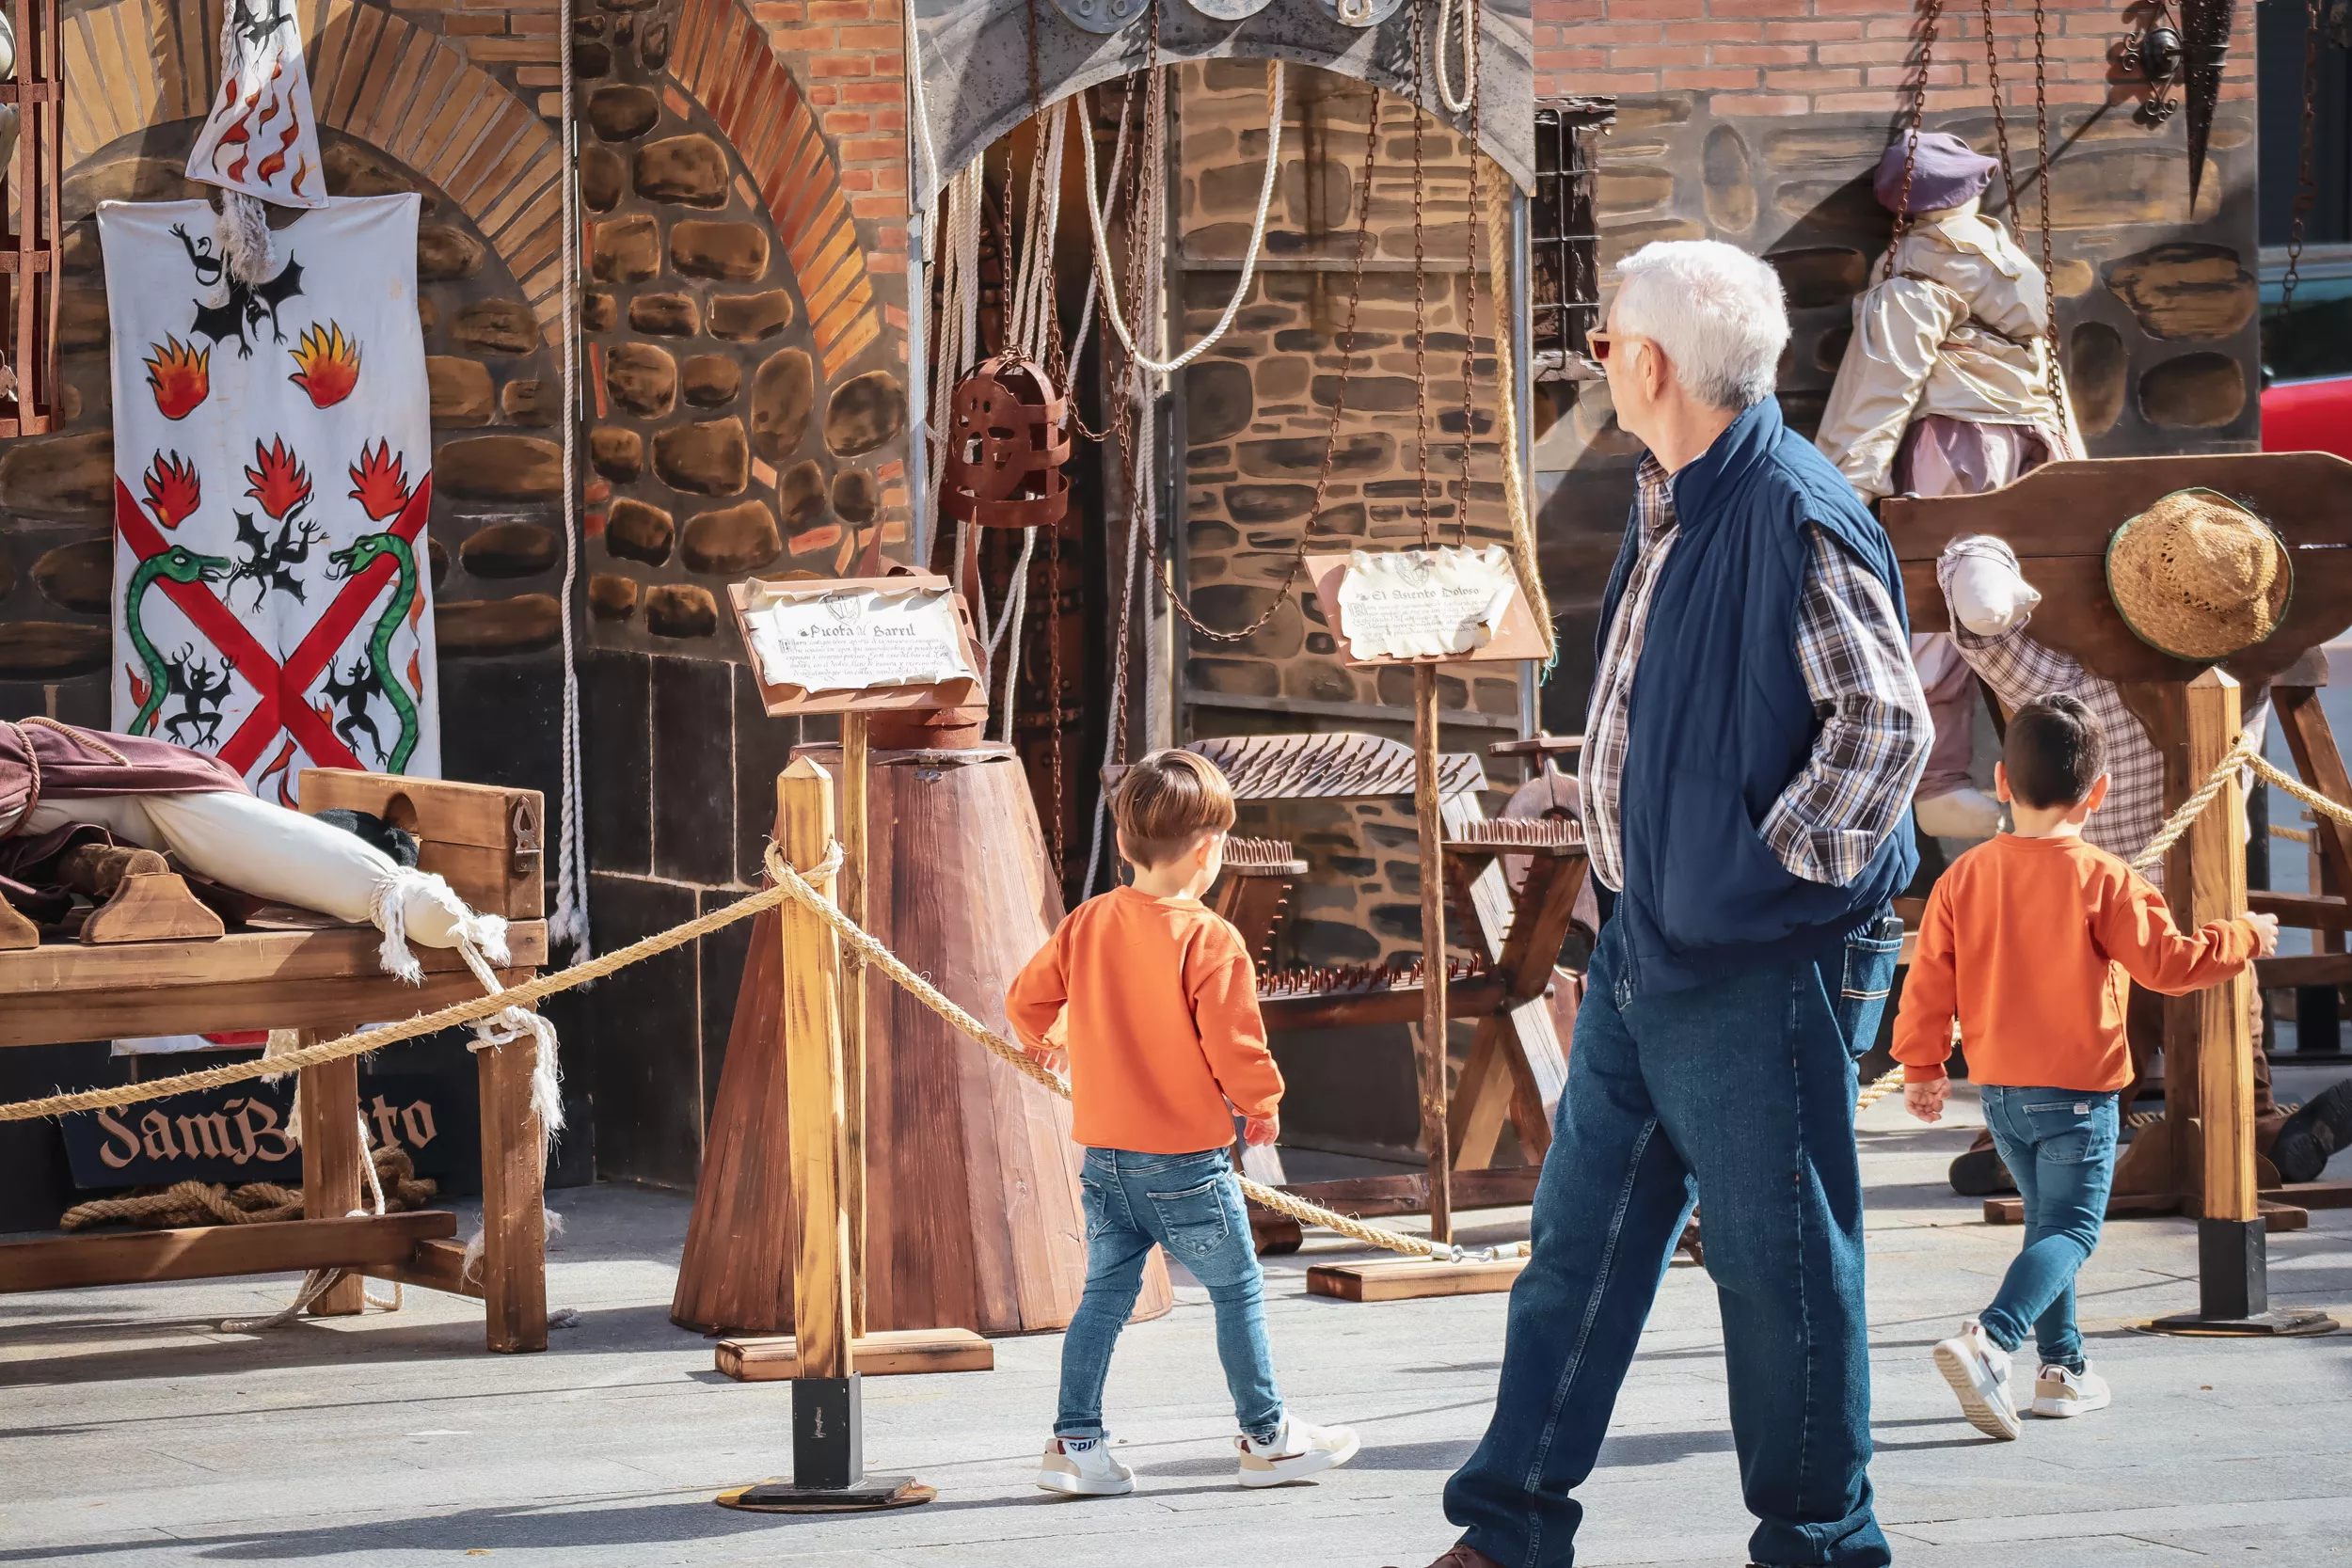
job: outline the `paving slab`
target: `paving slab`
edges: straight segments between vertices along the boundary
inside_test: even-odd
[[[1326,1236],[1268,1265],[1270,1327],[1287,1399],[1310,1418],[1355,1424],[1366,1446],[1353,1465],[1291,1489],[1247,1493],[1234,1486],[1231,1420],[1205,1291],[1184,1282],[1171,1314],[1128,1330],[1112,1370],[1106,1409],[1140,1491],[1126,1499],[1054,1499],[1029,1484],[1054,1407],[1059,1336],[999,1339],[994,1372],[869,1380],[866,1449],[877,1469],[909,1471],[940,1489],[936,1504],[889,1514],[812,1519],[733,1513],[711,1504],[719,1489],[788,1470],[787,1388],[731,1384],[711,1370],[711,1343],[666,1321],[689,1204],[675,1194],[606,1185],[554,1195],[566,1222],[550,1253],[549,1302],[578,1314],[539,1356],[487,1356],[473,1303],[411,1289],[398,1310],[231,1335],[219,1323],[282,1306],[294,1276],[0,1296],[0,1565],[500,1562],[565,1568],[727,1565],[1187,1568],[1218,1561],[1317,1568],[1421,1568],[1451,1541],[1438,1494],[1483,1432],[1500,1367],[1504,1297],[1355,1305],[1305,1294],[1308,1265],[1368,1255]],[[2086,1332],[2119,1401],[2111,1411],[2070,1422],[2030,1422],[2021,1442],[1994,1444],[1962,1422],[1926,1349],[1989,1297],[2020,1240],[1943,1180],[1979,1118],[1964,1094],[1946,1126],[1926,1130],[1884,1101],[1864,1116],[1878,1497],[1898,1561],[1925,1568],[2125,1568],[2194,1560],[2352,1564],[2352,1343],[2344,1336],[2267,1343],[2148,1338],[2133,1325],[2195,1303],[2193,1227],[2176,1219],[2115,1224],[2080,1282]],[[1580,1564],[1742,1564],[1749,1522],[1740,1504],[1715,1293],[1702,1270],[1671,1268],[1590,1485]],[[2309,1230],[2270,1237],[2274,1295],[2352,1313],[2352,1212],[2317,1212]],[[1524,1236],[1523,1212],[1467,1215],[1471,1243]]]

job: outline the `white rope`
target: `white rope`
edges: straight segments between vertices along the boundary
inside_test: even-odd
[[[578,360],[579,300],[576,84],[573,49],[574,0],[559,0],[562,168],[562,358],[564,571],[559,604],[562,666],[561,779],[555,832],[558,872],[555,908],[548,924],[552,938],[571,945],[578,958],[591,957],[578,665],[576,647],[575,600],[581,552],[579,515],[577,430],[582,415]]]
[[[1030,572],[1039,529],[1025,530],[1024,545],[1015,567],[1009,604],[998,630],[1003,633],[1009,624],[1002,705],[1003,725],[1002,740],[1008,745],[1013,742],[1017,683],[1021,659],[1022,631],[1028,602]]]
[[[1453,89],[1448,70],[1446,43],[1455,0],[1440,0],[1434,52],[1440,98],[1447,108],[1457,115],[1470,113],[1475,102],[1478,63],[1478,21],[1474,0],[1463,0],[1463,91],[1458,98]],[[1479,128],[1471,126],[1473,136]]]
[[[1048,319],[1051,309],[1054,247],[1057,230],[1061,176],[1071,100],[1063,99],[1049,107],[1038,124],[1038,155],[1033,161],[1014,300],[1007,340],[1021,355],[1040,364],[1045,358]]]
[[[1110,166],[1110,188],[1104,199],[1106,219],[1116,214],[1120,190],[1120,175],[1124,166],[1134,95],[1131,89],[1122,99],[1121,111]],[[1089,266],[1078,325],[1066,359],[1073,366],[1080,363],[1093,326],[1096,312],[1098,281],[1095,270]],[[1081,134],[1092,137],[1092,120],[1090,115],[1081,115]],[[1083,88],[1079,99],[1083,106],[1085,101]]]
[[[467,1047],[470,1051],[496,1050],[529,1035],[537,1044],[530,1095],[532,1110],[540,1118],[543,1142],[551,1142],[564,1127],[557,1034],[552,1023],[537,1013],[521,1006],[511,1006],[473,1025],[477,1037]],[[487,993],[503,994],[505,988],[479,948],[461,935],[458,950]]]
[[[1284,79],[1280,61],[1267,61],[1268,150],[1261,192],[1237,284],[1215,327],[1202,340],[1169,361],[1154,360],[1136,348],[1136,337],[1121,314],[1106,237],[1103,209],[1095,189],[1098,178],[1091,135],[1079,138],[1086,166],[1086,193],[1104,317],[1136,362],[1158,373],[1169,373],[1192,362],[1221,339],[1231,327],[1251,288],[1280,166]]]

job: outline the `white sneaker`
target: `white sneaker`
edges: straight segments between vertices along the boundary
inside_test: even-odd
[[[1074,1439],[1055,1437],[1046,1444],[1035,1484],[1045,1491],[1075,1496],[1119,1496],[1134,1492],[1133,1472],[1111,1455],[1107,1439]]]
[[[1261,1443],[1245,1435],[1237,1438],[1240,1485],[1255,1488],[1279,1485],[1346,1464],[1359,1449],[1360,1440],[1351,1429],[1340,1427],[1320,1428],[1299,1420],[1286,1413],[1281,1428],[1271,1442]]]
[[[1999,1440],[2015,1440],[2023,1429],[2010,1394],[2010,1355],[1990,1341],[1976,1319],[1964,1320],[1959,1334],[1936,1344],[1931,1352],[1936,1366],[1958,1397],[1966,1418],[1979,1431]]]
[[[2045,1365],[2038,1370],[2032,1410],[2039,1418],[2066,1418],[2105,1408],[2111,1403],[2111,1388],[2086,1362],[2084,1370],[2078,1373],[2058,1365]]]

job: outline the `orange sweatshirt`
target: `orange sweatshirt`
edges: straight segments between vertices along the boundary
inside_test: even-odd
[[[1245,1116],[1271,1115],[1284,1092],[1282,1079],[1267,1047],[1249,955],[1236,928],[1195,899],[1159,898],[1122,886],[1080,905],[1016,977],[1007,995],[1008,1019],[1022,1044],[1035,1053],[1047,1049],[1046,1035],[1067,1007],[1066,1035],[1073,1104],[1073,1136],[1082,1145],[1151,1153],[1191,1153],[1230,1147],[1234,1134],[1227,1103]]]
[[[2244,919],[2214,920],[2190,936],[2178,932],[2162,895],[2120,860],[2074,836],[2028,838],[2006,832],[1961,855],[1933,885],[1898,1011],[1893,1051],[1911,1082],[1943,1077],[1956,1015],[1972,1081],[1979,1084],[2097,1091],[2122,1088],[2132,1076],[2124,1028],[2127,976],[2152,990],[2175,996],[2229,980],[2249,965],[2258,945],[2253,927]]]

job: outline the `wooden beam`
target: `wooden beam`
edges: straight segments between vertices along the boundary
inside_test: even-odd
[[[1283,1191],[1342,1212],[1365,1217],[1427,1212],[1428,1181],[1423,1172],[1393,1176],[1362,1178],[1286,1185]],[[1452,1173],[1451,1192],[1455,1209],[1463,1211],[1523,1206],[1532,1203],[1541,1166],[1528,1165],[1477,1170],[1458,1170]]]
[[[339,927],[320,930],[241,932],[208,941],[173,941],[99,946],[53,942],[29,950],[0,952],[0,1047],[168,1034],[303,1027],[338,1032],[373,1022],[404,1018],[481,995],[481,988],[455,951],[415,946],[425,978],[415,987],[382,973],[377,956],[382,938],[373,927]],[[519,984],[548,958],[545,923],[531,920],[510,924],[511,968],[500,972],[505,984]]]
[[[361,1270],[368,1277],[418,1288],[429,1289],[479,1300],[485,1298],[480,1268],[469,1278],[464,1268],[465,1245],[453,1240],[421,1240],[405,1261],[369,1264]]]
[[[2198,993],[2201,1046],[2198,1068],[2200,1108],[2203,1132],[2202,1217],[2249,1222],[2257,1218],[2257,1185],[2254,1167],[2252,1047],[2249,1012],[2253,975],[2245,974]],[[2199,816],[2189,830],[2190,871],[2184,924],[2192,928],[2210,921],[2236,916],[2246,909],[2244,796],[2234,771],[2213,804]],[[2239,685],[2233,676],[2213,668],[2187,686],[2188,769],[2191,779],[2201,780],[2214,772],[2234,744],[2241,727]]]
[[[795,1260],[795,1327],[803,1376],[841,1379],[851,1374],[853,1269],[843,1175],[846,1110],[839,1006],[837,939],[819,916],[794,899],[781,906],[784,1005],[782,1009],[793,1203],[799,1242]],[[822,896],[833,896],[837,878],[818,869],[832,840],[834,823],[833,781],[822,768],[804,755],[792,761],[778,778],[778,841],[787,859]]]
[[[1428,1161],[1428,1214],[1433,1240],[1452,1240],[1451,1170],[1447,1109],[1448,1034],[1444,836],[1439,802],[1438,670],[1427,661],[1413,665],[1416,820],[1418,830],[1422,963],[1422,1015],[1414,1039],[1422,1145]]]
[[[2263,990],[2284,989],[2315,986],[2334,986],[2352,983],[2352,953],[2317,953],[2307,955],[2277,956],[2256,959],[2254,968],[2257,985]]]
[[[420,1242],[455,1236],[455,1215],[439,1210],[412,1212],[45,1238],[0,1244],[0,1293],[292,1272],[338,1267],[365,1270],[406,1261]]]
[[[1406,984],[1374,990],[1265,997],[1260,1003],[1262,1017],[1269,1029],[1322,1029],[1361,1024],[1421,1022],[1427,1014],[1422,986]],[[1446,987],[1448,1013],[1454,1019],[1483,1018],[1509,1006],[1506,987],[1502,976],[1489,973],[1453,981]]]
[[[503,1046],[477,1052],[485,1247],[478,1273],[485,1307],[485,1345],[494,1353],[544,1352],[548,1344],[545,1270],[544,1128],[531,1102],[537,1051],[536,1039],[527,1033]]]
[[[2297,772],[2305,783],[2336,802],[2352,806],[2352,783],[2315,688],[2283,686],[2274,689],[2273,696]],[[2313,838],[2340,887],[2352,888],[2352,827],[2319,813]]]
[[[978,1334],[963,1328],[888,1330],[856,1337],[850,1343],[853,1370],[866,1376],[993,1370],[993,1346]],[[795,1336],[723,1338],[714,1351],[715,1370],[736,1381],[751,1383],[794,1380],[803,1375]]]
[[[357,1056],[348,1056],[300,1070],[299,1116],[304,1166],[304,1213],[307,1220],[340,1220],[359,1209],[362,1179],[360,1162],[368,1158],[358,1108]],[[317,1295],[309,1310],[314,1316],[358,1315],[364,1310],[363,1283],[356,1277],[342,1279]],[[316,1031],[298,1031],[299,1045],[318,1043]]]
[[[2295,928],[2342,932],[2352,928],[2352,902],[2341,896],[2249,890],[2249,908],[2251,912],[2276,914],[2282,926]]]
[[[1442,1263],[1418,1259],[1406,1259],[1314,1266],[1308,1271],[1308,1293],[1354,1302],[1376,1302],[1508,1291],[1529,1260],[1523,1257],[1483,1263]]]
[[[866,1325],[865,1271],[866,1255],[866,1082],[869,976],[864,964],[850,961],[845,954],[840,989],[844,1104],[842,1182],[851,1260],[851,1334],[864,1334]],[[841,909],[857,926],[869,928],[867,897],[870,733],[867,714],[850,710],[841,714],[840,836],[843,854],[839,900]]]

